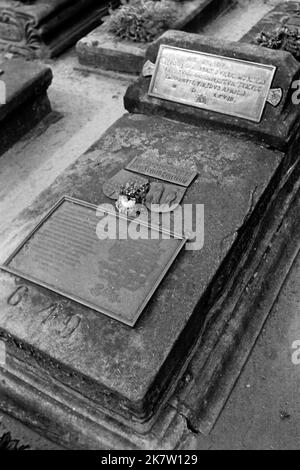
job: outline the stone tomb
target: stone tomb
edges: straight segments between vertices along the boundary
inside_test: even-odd
[[[9,50],[16,53],[28,56],[41,57],[51,57],[57,55],[67,48],[71,46],[81,37],[100,24],[102,17],[108,13],[108,2],[104,0],[25,0],[18,1],[12,0],[0,0],[0,49]],[[117,5],[118,1],[115,0],[110,4]]]
[[[179,68],[192,51],[209,54],[224,65],[218,70],[235,72],[231,59],[239,60],[239,67],[248,66],[246,73],[239,69],[239,76],[230,76],[236,91],[240,82],[252,85],[247,91],[261,94],[261,120],[237,117],[240,103],[230,115],[212,110],[167,99],[148,96],[152,76],[141,77],[126,91],[125,104],[129,112],[119,120],[83,155],[72,165],[15,221],[15,247],[64,195],[97,205],[111,202],[102,189],[109,179],[125,168],[148,174],[151,181],[159,181],[151,168],[155,159],[162,165],[170,165],[185,172],[196,171],[197,177],[189,182],[181,204],[204,204],[204,239],[195,250],[182,249],[160,283],[133,328],[58,293],[3,270],[0,275],[0,334],[6,345],[6,363],[1,369],[1,408],[68,448],[123,448],[169,449],[193,447],[194,431],[209,432],[216,420],[262,327],[294,256],[295,233],[299,228],[295,195],[299,188],[298,140],[299,130],[299,107],[293,105],[289,97],[290,84],[299,76],[300,66],[289,53],[271,51],[248,45],[213,42],[202,37],[176,31],[164,34],[147,52],[147,61],[155,64],[161,45],[187,49],[187,53],[179,61]],[[269,103],[259,65],[265,67],[272,76],[271,88],[282,88],[282,99],[276,105]],[[177,87],[180,74],[169,80]],[[206,87],[199,81],[202,95]]]
[[[79,40],[76,47],[80,68],[90,71],[95,71],[99,69],[109,70],[119,72],[139,74],[143,66],[146,49],[150,44],[117,39],[101,25],[86,36]],[[231,6],[233,0],[185,0],[181,2],[177,2],[176,7],[178,13],[178,17],[171,29],[188,30],[192,27],[193,21],[197,23],[197,27],[201,24],[206,24],[223,11]]]
[[[2,72],[0,76],[1,95],[3,99],[2,104],[0,102],[0,154],[4,153],[11,146],[27,132],[33,128],[44,117],[51,111],[51,106],[47,94],[47,90],[52,80],[51,68],[37,64],[32,64],[21,59],[12,59],[0,63],[0,68]]]
[[[289,1],[287,2],[283,2],[278,5],[262,18],[257,24],[253,26],[248,33],[243,36],[242,40],[243,42],[256,43],[256,39],[260,34],[262,32],[269,34],[274,32],[278,28],[285,26],[291,29],[300,29],[300,1]]]

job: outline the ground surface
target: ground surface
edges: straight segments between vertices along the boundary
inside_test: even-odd
[[[20,211],[30,204],[59,174],[97,139],[119,117],[124,113],[122,97],[132,78],[108,74],[89,76],[73,69],[78,65],[73,49],[51,63],[55,78],[49,94],[55,112],[0,159],[0,258],[5,258],[9,250],[9,241],[13,235],[14,221]],[[300,339],[300,253],[246,366],[220,418],[210,436],[206,437],[199,435],[198,449],[231,449],[284,449],[300,447],[300,398],[298,393],[300,382],[300,366],[292,361],[293,343]],[[238,6],[205,28],[204,34],[231,40],[239,40],[263,15],[280,2],[276,0],[240,0]],[[35,449],[53,449],[57,447],[10,418],[0,413],[0,435],[7,430],[17,439]]]
[[[300,253],[288,277],[279,297],[271,313],[234,390],[229,399],[214,429],[209,437],[199,437],[199,449],[300,449],[300,400],[299,396],[300,378],[300,362],[297,366],[298,359],[297,350],[293,348],[295,341],[300,341]]]

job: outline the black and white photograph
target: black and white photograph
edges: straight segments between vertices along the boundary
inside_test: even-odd
[[[200,466],[207,451],[300,451],[300,1],[274,0],[0,0],[0,451],[20,451],[0,456],[19,455],[20,463],[51,451],[77,451],[89,451],[81,462],[86,466]]]

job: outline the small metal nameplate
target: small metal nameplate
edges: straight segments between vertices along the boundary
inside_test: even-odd
[[[130,326],[133,327],[175,259],[187,241],[182,235],[174,234],[157,226],[152,226],[143,220],[130,219],[102,206],[97,206],[65,196],[50,211],[0,268],[37,284]],[[109,237],[105,230],[109,228]]]
[[[160,162],[160,160],[152,158],[135,157],[127,166],[126,169],[130,171],[142,174],[148,176],[166,181],[175,184],[177,184],[181,186],[188,187],[197,175],[196,171],[187,169],[183,167],[178,167],[170,165]]]
[[[154,72],[150,83],[149,92],[150,96],[200,108],[211,111],[242,118],[259,123],[261,119],[276,69],[274,66],[184,49],[169,46],[161,45],[159,51]]]

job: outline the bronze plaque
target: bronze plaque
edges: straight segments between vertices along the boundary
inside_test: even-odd
[[[126,167],[127,170],[134,172],[143,174],[148,176],[166,181],[171,183],[180,185],[181,186],[188,187],[197,175],[196,171],[187,169],[183,167],[179,167],[163,163],[158,159],[151,158],[147,157],[135,157]]]
[[[64,196],[6,261],[2,269],[49,289],[130,326],[134,325],[178,254],[186,242],[184,238],[148,224],[144,221],[138,221],[117,214],[113,211]],[[110,224],[109,235],[102,229]]]
[[[151,80],[149,91],[150,96],[188,105],[253,121],[260,122],[276,69],[274,66],[200,52],[162,45],[159,50],[154,73]]]

